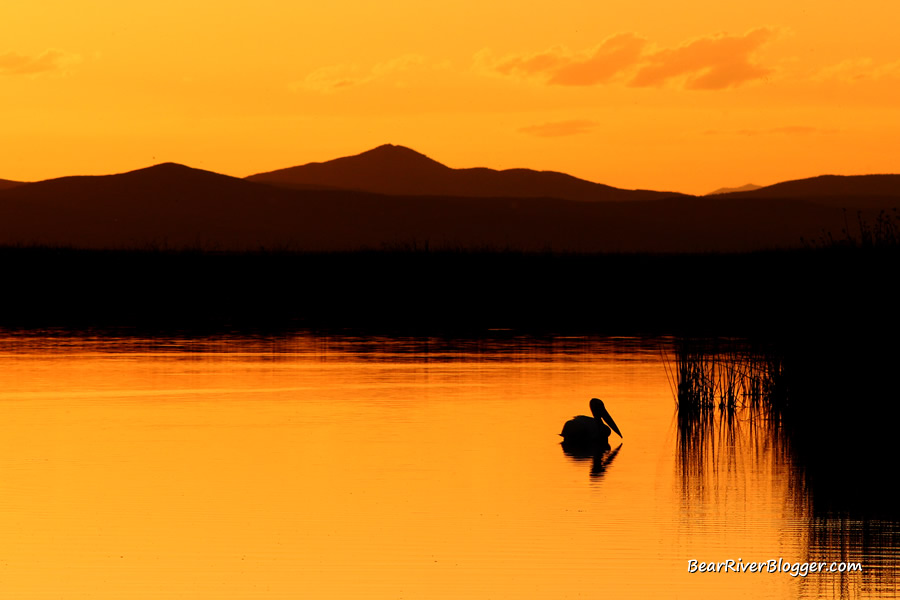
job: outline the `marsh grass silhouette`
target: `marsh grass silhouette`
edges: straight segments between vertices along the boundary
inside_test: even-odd
[[[734,439],[740,426],[755,427],[771,440],[780,439],[790,451],[793,461],[802,467],[807,489],[821,491],[816,507],[822,511],[879,512],[894,505],[889,495],[874,493],[860,498],[859,490],[879,490],[892,483],[884,481],[884,460],[900,458],[894,438],[900,412],[894,377],[895,352],[874,338],[861,334],[852,335],[833,333],[828,336],[807,336],[762,343],[758,341],[680,338],[675,343],[674,364],[671,368],[676,396],[679,436],[687,460],[704,454],[714,434]],[[900,508],[891,511],[900,517]]]
[[[670,366],[676,398],[678,466],[686,499],[715,489],[720,470],[729,471],[741,452],[758,455],[763,448],[788,476],[786,483],[791,499],[805,509],[809,519],[808,534],[809,560],[863,562],[862,582],[869,590],[895,589],[897,582],[897,548],[900,541],[900,509],[897,505],[891,466],[900,456],[895,442],[899,413],[894,379],[896,352],[878,341],[887,334],[896,345],[896,325],[875,333],[867,330],[824,336],[812,335],[766,342],[739,340],[682,338],[675,341],[674,364]],[[849,580],[842,575],[841,585]]]
[[[844,226],[841,230],[841,237],[835,237],[831,231],[823,231],[818,239],[808,242],[802,240],[807,247],[818,248],[842,248],[896,251],[900,246],[900,215],[896,206],[889,209],[882,209],[873,216],[862,211],[856,211],[856,232],[851,226],[846,207],[843,211]]]

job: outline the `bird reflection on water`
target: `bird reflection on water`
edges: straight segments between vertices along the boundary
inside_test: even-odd
[[[609,444],[585,448],[582,446],[573,446],[564,442],[561,445],[565,454],[576,461],[585,461],[591,459],[592,463],[590,474],[593,477],[599,477],[603,475],[612,463],[622,447],[622,442],[614,449],[610,449]]]

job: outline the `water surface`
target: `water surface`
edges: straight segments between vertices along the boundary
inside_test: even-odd
[[[584,338],[521,338],[500,334],[494,339],[460,341],[301,335],[279,338],[227,337],[198,340],[19,335],[0,338],[0,590],[14,598],[433,598],[726,597],[733,598],[895,597],[897,524],[815,517],[786,445],[750,426],[736,428],[701,452],[687,452],[679,442],[672,385],[664,365],[668,340]],[[596,458],[564,454],[557,435],[565,419],[588,412],[588,399],[601,396],[626,437],[613,439],[613,453]],[[861,560],[862,574],[689,573],[689,561],[768,561]]]

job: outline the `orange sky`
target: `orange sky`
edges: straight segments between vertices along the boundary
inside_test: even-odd
[[[90,0],[84,2],[5,0],[0,15],[0,179],[34,180],[64,175],[121,172],[169,160],[237,176],[353,154],[387,142],[409,146],[449,166],[553,169],[614,186],[704,193],[721,186],[770,183],[826,173],[849,174],[899,172],[897,146],[900,132],[900,46],[895,39],[900,6],[889,0],[860,0],[851,4],[834,0],[762,0],[734,5],[720,0],[574,1],[524,5],[521,1],[383,2],[339,0],[315,6],[307,2],[216,0],[133,2]]]

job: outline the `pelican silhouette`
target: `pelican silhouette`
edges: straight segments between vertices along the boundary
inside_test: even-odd
[[[564,424],[562,431],[559,435],[563,437],[563,444],[572,446],[577,445],[601,445],[608,446],[608,439],[612,430],[616,432],[619,436],[623,437],[618,427],[605,407],[603,402],[597,398],[592,398],[590,402],[590,408],[594,418],[582,415],[575,417]]]

